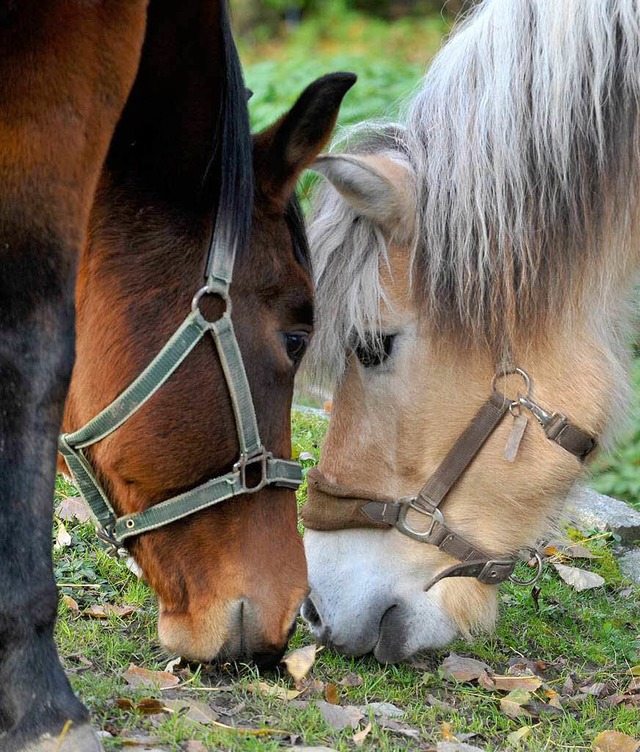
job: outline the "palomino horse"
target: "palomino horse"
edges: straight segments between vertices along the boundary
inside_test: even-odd
[[[60,447],[84,490],[105,502],[104,536],[131,549],[161,600],[160,635],[167,646],[193,658],[253,657],[272,662],[281,654],[307,584],[302,545],[296,530],[295,469],[283,458],[289,455],[289,412],[294,374],[312,326],[311,287],[305,241],[293,194],[296,179],[329,139],[341,99],[355,80],[351,74],[330,75],[310,86],[287,115],[251,143],[242,76],[224,5],[213,0],[185,2],[118,0],[108,4],[63,0],[17,3],[0,0],[0,257],[2,261],[0,327],[0,750],[96,750],[84,707],[74,697],[58,661],[52,635],[57,603],[51,560],[52,494],[57,436],[74,359],[74,293],[78,258],[78,354]]]
[[[493,626],[497,612],[497,584],[512,576],[517,559],[539,556],[532,548],[559,514],[564,497],[597,446],[610,442],[629,398],[627,333],[630,327],[630,290],[640,263],[639,201],[640,197],[640,6],[636,0],[560,4],[553,0],[487,0],[474,11],[436,58],[411,106],[406,127],[372,125],[367,133],[357,132],[346,153],[321,157],[315,166],[331,183],[318,198],[309,234],[317,279],[317,356],[337,380],[332,416],[319,468],[310,472],[305,541],[312,592],[302,609],[317,639],[351,655],[373,652],[380,661],[393,662]]]

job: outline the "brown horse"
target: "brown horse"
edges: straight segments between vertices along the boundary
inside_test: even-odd
[[[232,313],[264,446],[278,458],[289,454],[289,411],[294,373],[312,328],[311,289],[304,237],[293,196],[296,178],[329,138],[341,99],[355,79],[349,75],[328,76],[310,87],[286,117],[251,142],[242,77],[223,4],[209,0],[194,0],[177,6],[163,0],[148,3],[118,0],[108,5],[68,0],[16,3],[0,1],[0,256],[2,260],[0,330],[0,751],[95,749],[83,706],[75,699],[57,659],[53,638],[57,597],[52,575],[50,538],[55,445],[74,357],[74,293],[78,258],[77,358],[65,421],[67,430],[78,428],[108,404],[144,369],[188,313],[190,300],[201,285],[214,218],[217,238],[238,248],[232,289]],[[306,568],[297,532],[294,492],[268,487],[131,540],[130,547],[161,599],[161,637],[170,648],[197,658],[252,656],[273,661],[283,651],[298,604],[306,592]],[[229,470],[239,456],[235,421],[216,351],[208,338],[131,421],[86,454],[118,513],[135,512]],[[213,320],[219,313],[215,301],[203,310]]]
[[[331,421],[320,465],[309,474],[309,502],[303,513],[311,595],[302,609],[318,639],[352,655],[371,653],[390,663],[492,627],[497,615],[497,584],[513,576],[518,558],[532,559],[532,549],[560,514],[567,492],[599,445],[606,444],[621,425],[629,394],[627,335],[632,321],[630,299],[640,266],[640,5],[634,0],[574,4],[543,0],[484,0],[435,59],[411,105],[407,126],[374,124],[353,135],[346,153],[323,156],[315,166],[331,181],[318,200],[309,235],[317,280],[317,323],[314,347],[322,364],[329,365],[336,384]]]

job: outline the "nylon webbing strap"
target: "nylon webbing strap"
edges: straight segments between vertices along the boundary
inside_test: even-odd
[[[63,437],[70,447],[80,449],[102,440],[126,422],[147,400],[151,398],[176,370],[208,330],[210,326],[197,310],[190,314],[158,354],[137,378],[113,402],[82,428]]]
[[[493,391],[490,397],[480,408],[466,429],[459,437],[436,470],[417,495],[416,506],[424,504],[428,511],[437,508],[466,469],[505,415],[509,408],[509,402],[503,395]]]
[[[260,453],[262,449],[252,397],[245,370],[230,316],[226,315],[211,325],[211,329],[220,358],[221,363],[226,379],[236,421],[237,430],[241,454],[251,457]]]
[[[115,537],[117,541],[122,542],[130,537],[159,528],[184,518],[228,499],[246,492],[241,480],[241,474],[236,471],[214,479],[171,499],[159,503],[140,513],[127,515],[118,519],[115,525]],[[301,470],[297,463],[281,459],[267,458],[266,486],[270,484],[295,489],[301,484]]]

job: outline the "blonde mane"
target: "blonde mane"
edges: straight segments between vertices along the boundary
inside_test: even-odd
[[[354,153],[388,153],[408,162],[417,177],[420,212],[413,271],[416,302],[438,332],[462,343],[489,348],[497,364],[506,360],[514,348],[546,340],[556,328],[590,325],[618,352],[629,322],[628,295],[639,262],[640,138],[640,4],[638,0],[577,1],[573,0],[485,0],[463,21],[433,62],[409,108],[406,127],[371,125],[352,134],[348,150]],[[336,373],[352,338],[375,327],[382,295],[377,265],[385,256],[386,243],[374,225],[349,208],[331,187],[323,187],[317,200],[310,230],[318,288],[318,338],[315,349]]]

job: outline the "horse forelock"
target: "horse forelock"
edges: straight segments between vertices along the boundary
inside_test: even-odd
[[[611,0],[605,3],[557,3],[553,0],[485,0],[463,21],[434,61],[409,107],[406,131],[371,126],[378,136],[356,136],[348,151],[394,151],[409,161],[417,177],[420,212],[416,254],[413,261],[414,291],[418,305],[438,331],[463,341],[489,347],[499,363],[519,344],[525,346],[552,336],[554,325],[583,317],[605,330],[601,318],[611,322],[608,339],[618,337],[622,296],[637,265],[638,200],[640,195],[640,4],[635,0]],[[319,325],[316,349],[334,367],[345,359],[337,349],[374,320],[382,294],[376,263],[387,247],[371,223],[344,205],[333,189],[323,188],[310,229],[318,287]],[[340,343],[327,341],[336,334],[336,319]],[[331,331],[323,332],[323,312]]]
[[[235,247],[240,254],[247,247],[251,224],[254,192],[253,149],[242,69],[233,37],[226,2],[220,2],[222,45],[226,74],[224,91],[220,109],[220,121],[218,127],[220,133],[221,153],[220,195],[216,221],[219,236],[227,248]]]

